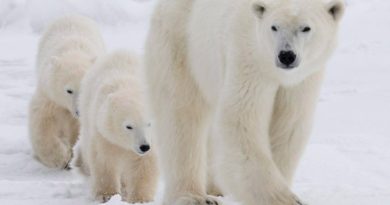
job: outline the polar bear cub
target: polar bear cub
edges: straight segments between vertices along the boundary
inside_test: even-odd
[[[80,109],[81,137],[76,152],[78,153],[75,164],[86,174],[90,174],[92,179],[93,193],[98,201],[106,202],[112,195],[120,193],[125,201],[132,203],[139,202],[147,202],[153,200],[157,183],[157,165],[155,153],[151,150],[150,127],[151,126],[146,109],[144,94],[138,74],[140,70],[137,58],[125,51],[117,51],[98,62],[86,75],[82,82],[80,100]]]
[[[30,104],[29,117],[29,127],[30,137],[34,154],[37,159],[45,165],[52,168],[66,168],[72,156],[72,148],[77,139],[79,126],[76,117],[78,114],[76,102],[78,97],[80,83],[85,71],[93,64],[94,60],[104,52],[105,48],[97,26],[93,21],[85,17],[79,16],[66,16],[55,21],[49,26],[40,41],[37,59],[37,74],[38,80],[37,87]]]

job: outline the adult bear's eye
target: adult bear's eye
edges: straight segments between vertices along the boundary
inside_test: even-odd
[[[307,26],[308,27],[304,27],[302,30],[302,32],[305,32],[306,33],[311,31],[311,28]]]
[[[275,32],[279,31],[278,30],[276,26],[272,26],[271,29]]]
[[[69,94],[73,94],[73,90],[68,89],[65,91]]]

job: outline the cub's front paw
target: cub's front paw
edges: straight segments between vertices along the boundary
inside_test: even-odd
[[[223,195],[221,190],[215,185],[209,185],[207,188],[207,194],[213,196],[222,197]]]
[[[106,194],[96,194],[95,196],[95,200],[99,202],[100,203],[105,203],[109,201],[114,194],[110,194],[104,193]]]
[[[45,153],[45,154],[40,156],[36,156],[37,159],[45,165],[50,168],[61,169],[69,170],[70,169],[69,164],[72,158],[72,152],[69,150],[65,148],[60,149],[56,150],[56,152]]]
[[[175,205],[221,205],[223,204],[216,199],[212,197],[208,196],[185,196],[187,197],[182,197],[177,200],[174,204]]]

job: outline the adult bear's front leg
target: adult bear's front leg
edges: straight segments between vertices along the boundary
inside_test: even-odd
[[[178,96],[174,99],[170,99],[172,104],[164,104],[165,110],[161,112],[165,113],[157,117],[155,123],[157,130],[156,138],[158,142],[158,155],[161,163],[162,171],[165,180],[166,188],[164,203],[166,205],[176,204],[177,205],[206,205],[219,204],[214,199],[206,196],[207,163],[206,159],[207,153],[207,114],[208,109],[206,104],[197,95],[195,90],[177,93]],[[185,103],[178,101],[179,99],[191,99]]]
[[[310,134],[312,126],[315,107],[317,100],[320,86],[323,76],[323,72],[316,73],[297,85],[285,88],[279,88],[276,99],[270,132],[271,136],[271,143],[273,158],[278,167],[285,178],[289,185],[291,185],[295,170]]]
[[[278,87],[277,83],[267,79],[251,78],[241,82],[238,78],[228,80],[231,84],[227,86],[223,94],[217,115],[217,122],[216,126],[219,145],[217,152],[218,169],[217,180],[222,186],[223,191],[232,195],[245,205],[295,205],[299,204],[294,195],[289,189],[282,175],[273,160],[271,150],[269,139],[269,125],[271,120],[272,110],[275,95]]]
[[[206,175],[207,123],[209,108],[198,88],[187,62],[187,24],[193,0],[174,1],[166,0],[160,2],[157,6],[152,20],[145,48],[145,67],[151,106],[155,119],[153,126],[156,130],[156,148],[165,184],[164,205],[215,205],[220,203],[206,195]]]

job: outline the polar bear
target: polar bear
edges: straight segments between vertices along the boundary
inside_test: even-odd
[[[124,51],[117,51],[98,61],[95,66],[87,72],[81,86],[80,103],[80,113],[81,133],[76,152],[75,165],[79,167],[84,174],[91,175],[93,194],[98,201],[105,202],[114,194],[120,193],[125,201],[130,203],[147,202],[153,200],[157,185],[158,172],[155,151],[151,149],[150,119],[147,110],[145,95],[141,79],[142,78],[140,66],[136,57]]]
[[[193,205],[220,204],[213,197],[207,196],[206,184],[214,184],[207,181],[207,147],[208,135],[215,139],[216,143],[211,146],[215,159],[213,164],[216,171],[213,176],[224,194],[230,194],[245,205],[265,204],[270,205],[297,205],[302,203],[291,191],[290,187],[296,167],[310,133],[313,115],[321,81],[326,64],[336,45],[338,26],[344,10],[343,0],[160,0],[153,15],[145,52],[146,77],[148,82],[151,104],[155,119],[154,127],[159,134],[158,143],[158,154],[166,184],[164,203],[178,205]]]
[[[72,148],[77,139],[79,127],[77,118],[75,118],[78,114],[76,101],[78,97],[79,85],[86,69],[92,65],[96,58],[104,53],[105,48],[97,26],[93,21],[85,17],[77,16],[66,16],[55,21],[48,27],[40,41],[37,59],[37,74],[38,80],[37,87],[30,104],[29,117],[29,127],[30,137],[34,154],[37,159],[45,165],[52,168],[67,168],[72,155]]]

